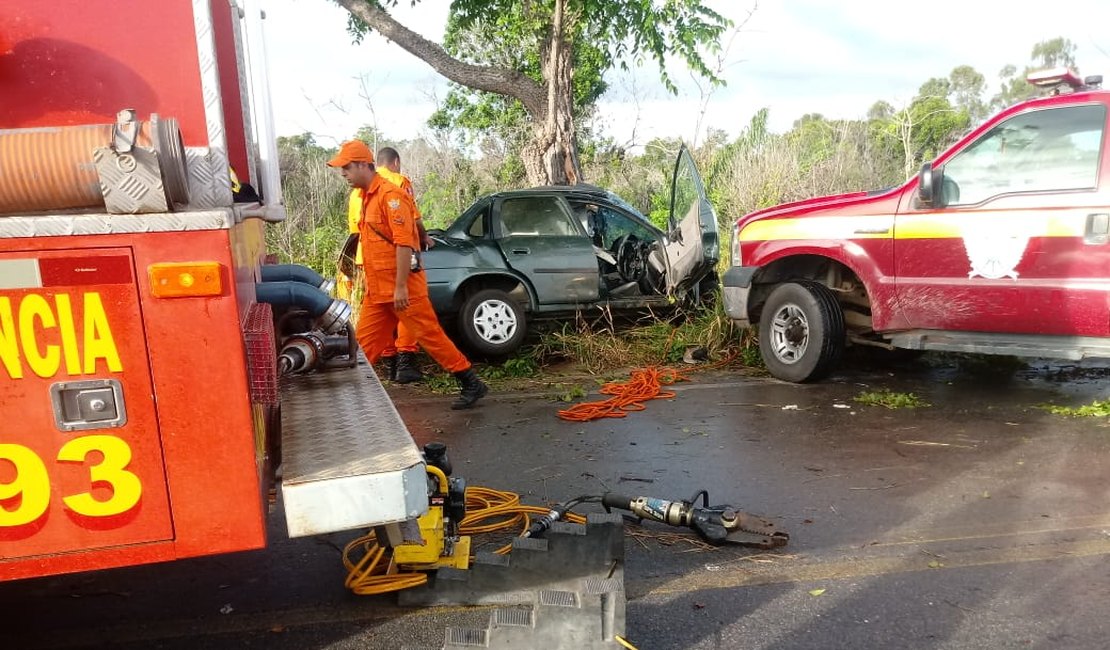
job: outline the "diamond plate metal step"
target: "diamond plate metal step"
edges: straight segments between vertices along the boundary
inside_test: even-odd
[[[283,378],[281,389],[282,429],[282,494],[290,537],[299,537],[368,527],[412,519],[426,512],[428,504],[427,480],[423,458],[392,402],[372,368],[363,361],[358,366]]]

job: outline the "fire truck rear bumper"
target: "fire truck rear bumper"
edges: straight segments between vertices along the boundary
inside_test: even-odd
[[[746,267],[732,266],[724,274],[722,280],[722,293],[726,314],[741,327],[747,327],[751,325],[749,318],[748,303],[751,286],[751,280],[758,267]]]
[[[427,512],[428,486],[423,458],[379,380],[370,367],[362,363],[357,368],[298,375],[282,380],[282,494],[289,535],[296,537],[363,528],[413,519]]]

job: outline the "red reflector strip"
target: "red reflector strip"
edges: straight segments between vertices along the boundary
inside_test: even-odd
[[[42,288],[42,282],[37,259],[0,259],[0,290],[12,289]]]
[[[91,256],[89,257],[64,257],[39,259],[39,266],[43,287],[78,286],[109,284],[131,284],[133,279],[131,262],[128,256]]]

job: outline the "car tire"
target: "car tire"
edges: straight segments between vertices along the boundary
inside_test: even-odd
[[[517,350],[523,342],[526,332],[526,322],[524,312],[520,304],[512,300],[508,294],[498,289],[484,289],[469,296],[463,305],[458,318],[459,334],[470,349],[482,355],[495,356],[508,356]]]
[[[845,328],[843,312],[831,291],[825,286],[815,282],[801,281],[779,285],[771,292],[763,307],[759,327],[759,346],[764,363],[772,375],[782,380],[799,383],[821,379],[839,362],[845,347]]]

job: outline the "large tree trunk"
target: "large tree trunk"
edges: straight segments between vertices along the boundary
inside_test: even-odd
[[[521,154],[528,180],[532,185],[556,185],[575,184],[581,181],[581,170],[578,158],[572,111],[573,82],[573,51],[567,39],[565,0],[556,0],[551,33],[543,52],[545,85],[539,84],[519,71],[491,66],[469,64],[453,58],[439,45],[429,41],[394,20],[380,5],[364,0],[334,0],[379,33],[426,62],[449,80],[471,88],[515,98],[521,102],[533,121],[533,139],[523,147]]]
[[[556,0],[554,10],[551,34],[542,54],[545,62],[543,72],[547,87],[547,103],[545,113],[540,120],[536,115],[532,140],[523,147],[522,159],[529,182],[534,185],[574,185],[581,181],[581,170],[577,152],[572,106],[573,88],[573,51],[565,36],[567,31],[565,0]]]

